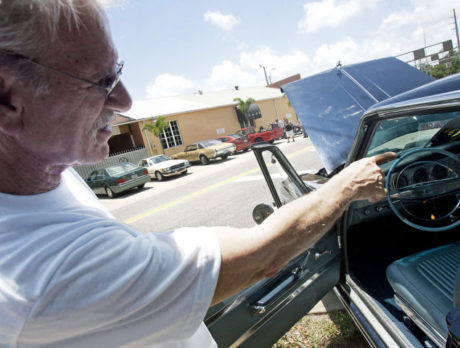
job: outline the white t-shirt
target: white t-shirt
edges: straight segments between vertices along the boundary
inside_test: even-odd
[[[141,235],[129,226],[117,221],[102,207],[97,199],[73,170],[66,170],[60,185],[50,192],[30,196],[0,195],[0,347],[111,347],[216,347],[213,339],[202,322],[214,292],[220,266],[220,250],[216,239],[207,228],[183,228],[171,233]]]

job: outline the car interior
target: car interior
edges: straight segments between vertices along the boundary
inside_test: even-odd
[[[369,156],[390,150],[398,153],[398,157],[393,163],[382,166],[385,173],[388,198],[372,204],[367,201],[353,202],[344,219],[344,231],[342,238],[346,255],[345,270],[354,283],[372,299],[386,319],[395,324],[414,347],[445,347],[448,334],[446,317],[451,310],[460,305],[460,161],[460,112],[440,114],[401,118],[381,122],[368,149]]]

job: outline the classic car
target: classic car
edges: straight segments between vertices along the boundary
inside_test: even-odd
[[[252,147],[274,201],[262,202],[253,211],[254,220],[259,224],[277,208],[320,187],[331,177],[355,160],[389,151],[397,152],[397,159],[381,166],[386,176],[387,197],[378,202],[358,201],[352,203],[330,231],[310,249],[292,261],[275,277],[260,282],[209,310],[206,322],[220,347],[269,347],[303,316],[332,288],[371,346],[380,347],[445,347],[449,329],[445,317],[460,304],[460,209],[460,74],[436,81],[412,67],[393,58],[389,58],[347,66],[339,66],[329,71],[281,86],[304,125],[325,167],[316,174],[299,174],[277,146],[264,143]]]
[[[276,140],[283,138],[283,129],[279,127],[277,123],[272,123],[265,128],[264,128],[256,130],[255,127],[252,126],[241,129],[235,132],[238,134],[247,136],[252,144],[262,142],[267,142],[272,143]]]
[[[226,136],[222,136],[216,139],[222,142],[230,143],[234,144],[236,148],[235,151],[236,152],[244,151],[245,152],[249,150],[251,146],[251,142],[249,140],[247,136],[236,134]]]
[[[199,162],[204,165],[209,164],[210,160],[213,160],[219,158],[223,160],[227,159],[227,157],[235,153],[236,145],[228,143],[223,143],[220,141],[213,139],[205,140],[192,144],[186,146],[184,151],[175,154],[170,157],[176,159],[183,159],[187,160],[191,162]]]
[[[85,181],[95,194],[106,194],[109,198],[113,198],[120,193],[135,188],[141,189],[144,187],[145,183],[150,181],[150,177],[148,174],[147,169],[137,166],[129,162],[124,162],[104,168],[93,171]]]
[[[155,178],[159,181],[161,181],[166,177],[168,177],[187,173],[187,169],[190,165],[189,161],[185,160],[177,159],[173,159],[163,154],[143,159],[139,161],[138,166],[146,168],[151,178]]]

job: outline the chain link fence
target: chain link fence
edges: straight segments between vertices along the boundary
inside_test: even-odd
[[[110,156],[102,162],[95,164],[91,165],[87,165],[75,166],[73,167],[81,177],[85,179],[95,170],[101,169],[122,162],[130,162],[137,165],[140,160],[149,156],[146,147],[142,147],[136,149],[118,153]]]

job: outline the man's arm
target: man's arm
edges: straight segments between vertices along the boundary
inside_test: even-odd
[[[331,179],[321,188],[282,207],[268,218],[260,225],[247,229],[223,228],[216,231],[221,249],[222,261],[217,285],[212,303],[217,303],[265,277],[274,276],[292,259],[297,256],[316,243],[332,226],[352,201],[362,199],[376,201],[384,196],[383,174],[378,165],[394,158],[395,153],[386,153],[375,157],[367,158],[353,163]]]

